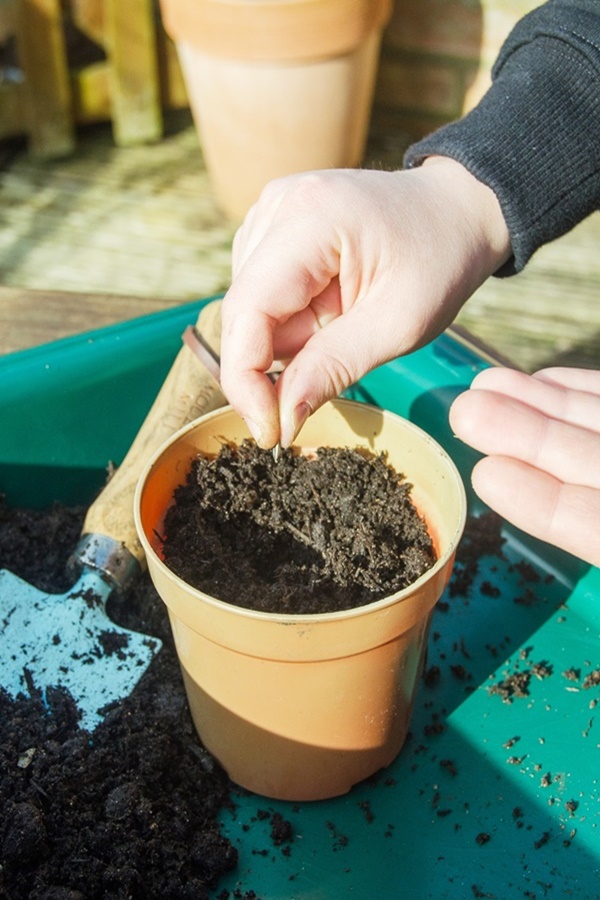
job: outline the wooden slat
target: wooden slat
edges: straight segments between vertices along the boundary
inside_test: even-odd
[[[110,325],[177,305],[179,301],[159,300],[148,298],[56,291],[28,290],[0,287],[0,355],[6,354],[76,334]]]
[[[33,154],[44,157],[57,157],[72,152],[75,145],[74,131],[71,112],[70,83],[66,55],[60,0],[19,0],[17,12],[18,53],[25,76],[24,90],[26,95],[30,149]]]
[[[98,45],[103,46],[105,37],[105,17],[104,0],[69,0],[69,5],[73,21],[79,30]]]
[[[162,119],[153,0],[105,0],[105,24],[106,44],[110,61],[111,100],[113,129],[116,142],[122,146],[156,140],[162,135]]]
[[[157,46],[162,103],[163,109],[181,109],[189,106],[189,102],[186,88],[180,66],[176,48],[173,42],[166,34],[160,22],[157,27]]]
[[[0,44],[5,42],[15,33],[16,25],[16,9],[15,0],[0,0]]]
[[[27,125],[24,114],[25,96],[25,91],[23,83],[1,83],[0,88],[0,139],[24,135]]]
[[[112,112],[111,95],[111,77],[108,63],[103,61],[91,64],[77,71],[71,72],[71,86],[73,101],[73,113],[75,121],[79,124],[87,124],[97,122],[110,121]]]
[[[111,97],[112,79],[109,62],[98,62],[71,73],[71,86],[73,101],[73,115],[77,124],[86,124],[97,122],[110,121],[113,113],[113,105]],[[187,108],[189,104],[175,48],[171,41],[159,32],[157,36],[158,44],[158,60],[162,108],[166,110]]]
[[[166,35],[159,19],[154,16],[151,0],[132,0],[126,4],[113,0],[69,0],[69,8],[74,24],[88,37],[109,50],[110,59],[67,71],[65,67],[63,26],[56,14],[61,0],[10,0],[5,5],[0,1],[0,38],[5,38],[16,31],[17,12],[20,11],[19,39],[21,64],[27,75],[27,84],[6,82],[0,84],[0,139],[33,134],[32,150],[40,157],[62,155],[73,150],[75,125],[115,120],[114,131],[117,142],[126,145],[157,140],[162,134],[162,109],[183,109],[189,104],[174,44]],[[54,14],[48,19],[48,9]]]

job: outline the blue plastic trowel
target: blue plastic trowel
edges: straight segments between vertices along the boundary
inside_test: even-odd
[[[114,589],[126,589],[144,565],[144,554],[135,529],[133,510],[133,499],[137,480],[148,457],[180,427],[202,414],[224,405],[226,401],[216,380],[187,347],[182,347],[154,403],[123,462],[88,510],[81,539],[70,563],[79,578],[67,593],[58,595],[44,593],[6,570],[0,571],[0,683],[11,696],[39,691],[44,698],[48,687],[62,687],[70,692],[81,714],[80,725],[90,731],[100,722],[106,709],[131,692],[160,648],[160,640],[117,626],[106,614],[106,601]],[[197,326],[212,347],[218,347],[220,331],[220,304],[212,303],[202,309]]]

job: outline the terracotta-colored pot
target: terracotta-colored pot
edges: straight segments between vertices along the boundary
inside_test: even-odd
[[[391,14],[391,0],[160,0],[164,25],[177,46],[190,104],[217,200],[223,211],[236,221],[242,218],[269,179],[297,172],[334,167],[355,167],[362,161],[368,128],[382,32]]]
[[[413,484],[412,499],[427,522],[439,557],[434,566],[411,586],[387,598],[353,610],[313,615],[284,616],[253,611],[224,602],[189,586],[169,570],[161,558],[162,522],[176,487],[183,483],[197,453],[218,454],[223,438],[238,442],[250,436],[244,423],[230,408],[208,414],[177,433],[151,460],[138,485],[135,502],[136,523],[154,584],[167,606],[193,718],[201,739],[237,784],[268,797],[291,800],[320,800],[347,792],[353,785],[393,761],[404,743],[423,662],[431,613],[450,576],[455,550],[464,528],[466,504],[462,481],[452,461],[434,440],[407,420],[364,404],[340,400],[322,406],[305,424],[297,441],[302,448],[364,446],[376,452],[387,451],[389,462]]]

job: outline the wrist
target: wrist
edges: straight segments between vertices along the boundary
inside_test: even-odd
[[[454,202],[461,204],[479,252],[484,276],[493,274],[511,257],[512,251],[509,231],[498,198],[492,189],[473,175],[460,163],[449,157],[439,156],[430,156],[423,161],[422,168],[427,170],[428,176],[439,178],[447,189],[451,185]]]

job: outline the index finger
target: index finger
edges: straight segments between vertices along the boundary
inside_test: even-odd
[[[274,363],[274,333],[278,327],[303,310],[326,288],[339,269],[338,257],[332,250],[326,255],[314,235],[299,234],[297,229],[286,228],[276,233],[267,234],[246,260],[223,301],[223,325],[221,349],[221,383],[228,400],[244,419],[260,446],[267,448],[278,442],[280,434],[279,414],[275,389],[265,374]]]

